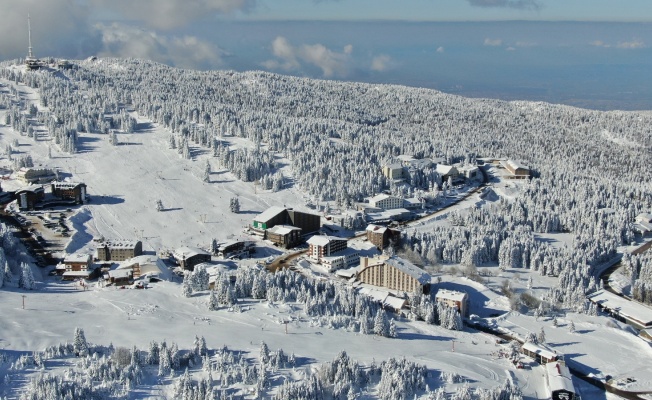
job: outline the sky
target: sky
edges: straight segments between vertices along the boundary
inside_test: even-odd
[[[397,84],[431,88],[469,96],[550,101],[601,109],[652,109],[652,100],[647,100],[648,86],[645,71],[650,68],[652,35],[652,6],[645,0],[397,0],[0,0],[0,61],[25,57],[27,50],[27,14],[31,15],[34,56],[81,59],[94,55],[144,58],[183,68],[204,69],[259,70],[317,78]]]

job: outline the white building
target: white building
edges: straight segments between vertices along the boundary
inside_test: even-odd
[[[385,194],[379,194],[370,198],[369,201],[370,206],[384,210],[393,209],[403,208],[403,199]]]
[[[468,295],[465,293],[451,290],[443,289],[439,289],[435,297],[436,301],[446,304],[447,306],[456,308],[460,313],[461,316],[464,317],[468,316]]]

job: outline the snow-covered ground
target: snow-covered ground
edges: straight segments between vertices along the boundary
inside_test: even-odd
[[[353,358],[367,364],[393,357],[405,357],[435,370],[460,373],[476,387],[494,387],[503,383],[510,369],[528,399],[543,399],[547,395],[541,367],[517,370],[505,358],[495,358],[499,346],[482,333],[449,331],[436,326],[402,320],[398,322],[399,339],[389,339],[315,326],[306,318],[300,304],[275,305],[264,302],[245,301],[244,312],[208,311],[206,293],[183,298],[179,283],[161,281],[144,290],[91,287],[85,291],[74,283],[63,283],[54,278],[42,277],[36,291],[26,292],[10,288],[1,291],[0,349],[13,352],[29,352],[72,340],[74,327],[83,327],[89,342],[146,349],[151,340],[167,340],[188,348],[196,335],[205,337],[210,347],[217,348],[224,345],[256,355],[262,340],[273,350],[279,348],[318,363],[330,361],[343,349]],[[79,208],[69,221],[75,229],[66,246],[67,251],[92,252],[92,237],[142,239],[145,250],[151,252],[185,245],[207,247],[213,237],[221,241],[243,236],[242,228],[249,225],[254,215],[273,205],[289,205],[302,210],[302,194],[294,187],[274,193],[263,192],[251,183],[243,183],[216,165],[216,161],[200,147],[193,147],[194,160],[183,160],[176,151],[168,148],[169,132],[136,115],[138,125],[135,134],[118,134],[120,145],[111,146],[107,135],[80,133],[79,152],[73,155],[60,152],[52,145],[52,158],[47,158],[49,142],[43,131],[36,142],[4,125],[4,111],[0,110],[0,149],[18,140],[18,155],[30,154],[37,164],[61,170],[64,177],[87,184],[91,202]],[[606,319],[572,315],[577,331],[571,334],[565,326],[572,317],[559,318],[560,326],[554,329],[549,321],[535,321],[533,317],[511,313],[496,324],[521,335],[545,325],[549,343],[575,365],[598,376],[633,377],[637,379],[627,387],[638,390],[649,387],[652,370],[646,367],[652,354],[648,345],[624,330],[606,325]],[[471,293],[471,311],[483,317],[504,313],[510,308],[507,299],[498,293],[501,281],[509,279],[515,289],[525,289],[528,271],[498,272],[497,267],[488,267],[495,272],[485,285],[463,278],[442,274],[441,287],[460,289]],[[518,195],[522,182],[498,182],[492,188],[496,196],[508,199]],[[445,212],[498,201],[474,195]],[[576,381],[587,399],[612,398]],[[533,290],[544,291],[555,283],[553,277],[537,277]],[[27,102],[38,102],[38,92],[23,85],[17,85]],[[240,198],[241,212],[236,214],[229,212],[229,200],[235,196]],[[202,182],[206,159],[213,167],[210,182]],[[445,217],[427,221],[414,229],[427,229],[430,224],[447,223]],[[23,186],[12,179],[2,181],[8,191]],[[251,146],[246,140],[225,138],[233,146]],[[565,244],[568,237],[540,238]],[[163,201],[164,211],[156,211],[156,200]],[[432,377],[431,389],[443,385]],[[287,335],[282,320],[291,320]],[[9,161],[2,159],[0,166],[9,166]],[[261,257],[278,250],[270,248]],[[618,349],[608,354],[601,349]]]

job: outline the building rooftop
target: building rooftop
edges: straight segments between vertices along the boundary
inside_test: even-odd
[[[83,185],[85,186],[85,184],[80,182],[53,182],[52,184],[55,188],[64,189],[72,189],[78,186]]]
[[[590,301],[617,313],[623,317],[643,326],[648,327],[652,327],[652,308],[637,302],[628,300],[607,291],[600,290],[587,296]]]
[[[369,202],[370,204],[387,199],[394,196],[391,196],[387,194],[382,193],[375,196],[369,198]]]
[[[513,160],[509,159],[505,161],[501,161],[501,164],[505,167],[510,166],[508,167],[515,170],[519,168],[529,170],[529,167],[528,167]]]
[[[377,233],[384,233],[388,228],[386,227],[373,224],[369,224],[366,229],[366,231]]]
[[[464,301],[468,296],[466,293],[462,292],[444,289],[439,289],[437,292],[435,297],[438,299],[440,298],[455,301]]]
[[[430,275],[421,269],[410,262],[396,256],[392,256],[387,259],[385,263],[407,274],[415,279],[422,284],[430,283],[431,279]]]
[[[92,258],[91,254],[75,253],[73,254],[68,254],[64,259],[64,263],[73,263],[86,262],[90,262]]]
[[[569,370],[565,364],[558,362],[551,362],[544,365],[548,376],[548,380],[549,388],[551,392],[559,390],[564,390],[575,394],[575,390],[572,381],[571,375]]]
[[[118,239],[116,240],[106,240],[98,245],[98,247],[106,247],[118,249],[119,248],[133,248],[137,246],[140,242],[141,241],[133,240],[124,240]]]
[[[523,349],[533,353],[535,353],[547,359],[555,359],[558,354],[553,351],[542,345],[531,343],[533,342],[527,342],[522,345]]]
[[[339,241],[343,240],[345,241],[348,239],[333,236],[317,235],[310,237],[310,239],[306,243],[318,246],[325,246],[329,244],[330,242],[335,241]]]
[[[274,234],[285,235],[297,230],[301,232],[301,228],[296,227],[288,225],[276,225],[273,227],[268,229],[267,231]]]
[[[272,206],[254,218],[254,221],[263,222],[267,222],[286,210],[284,207]]]
[[[179,248],[174,251],[173,255],[177,260],[186,259],[198,255],[206,255],[210,256],[210,253],[198,248],[184,246]]]

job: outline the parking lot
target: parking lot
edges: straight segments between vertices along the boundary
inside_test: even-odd
[[[71,233],[66,221],[67,217],[71,212],[66,209],[56,210],[32,211],[16,213],[2,213],[0,216],[3,222],[16,229],[16,237],[20,239],[29,254],[33,257],[36,264],[41,267],[49,265],[55,265],[59,261],[55,254],[63,251]]]

